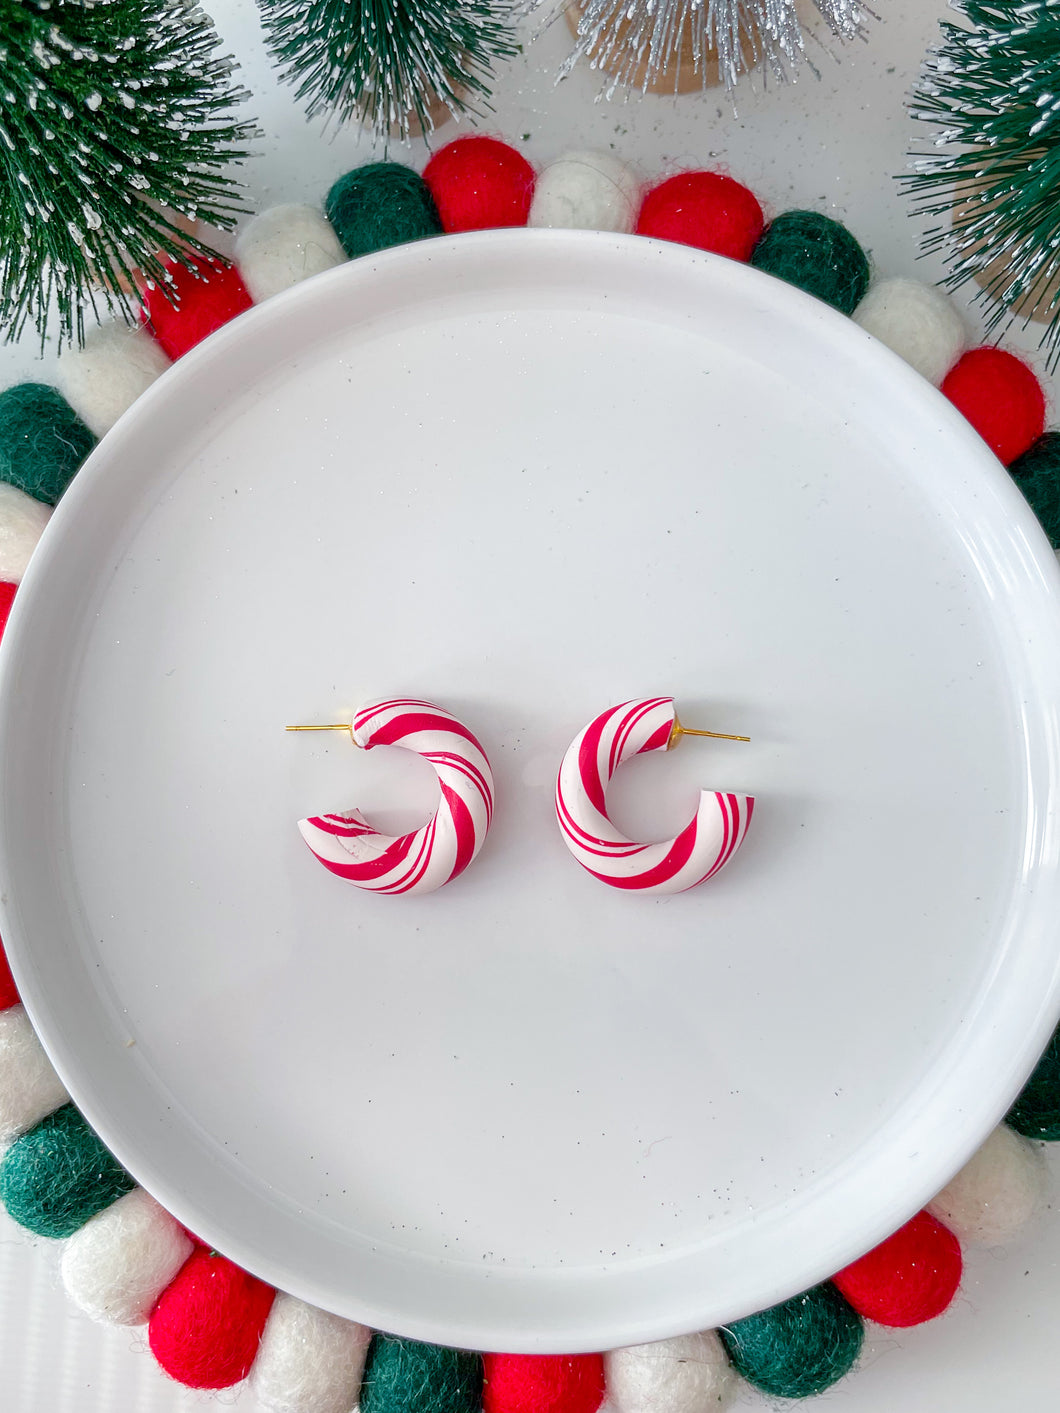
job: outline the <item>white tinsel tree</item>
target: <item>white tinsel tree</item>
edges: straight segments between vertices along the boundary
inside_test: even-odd
[[[786,78],[805,57],[806,33],[794,0],[581,0],[575,45],[563,69],[566,74],[582,59],[609,72],[608,97],[620,87],[654,87],[680,65],[689,65],[708,83],[716,70],[726,87],[731,88],[745,69],[763,67],[777,78]],[[861,0],[813,0],[833,36],[846,41],[859,35],[871,12]]]

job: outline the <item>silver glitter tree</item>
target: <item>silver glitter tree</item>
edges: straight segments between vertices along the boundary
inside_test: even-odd
[[[805,58],[806,34],[794,0],[585,0],[577,5],[578,19],[574,49],[561,70],[564,77],[582,60],[609,73],[608,98],[621,88],[689,87],[688,69],[701,78],[704,86],[719,80],[730,90],[743,71],[761,67],[778,79],[788,78]],[[859,36],[871,12],[861,0],[812,0],[834,37],[845,40]]]

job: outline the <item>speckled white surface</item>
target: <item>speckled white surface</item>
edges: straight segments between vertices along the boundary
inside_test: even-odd
[[[928,277],[938,270],[916,258],[916,222],[910,221],[894,181],[912,137],[902,98],[946,8],[945,0],[881,0],[882,22],[837,65],[824,55],[819,83],[807,74],[793,87],[741,92],[737,118],[722,95],[595,104],[596,76],[583,72],[556,88],[551,79],[567,46],[566,28],[558,24],[501,76],[491,130],[517,141],[533,162],[542,163],[570,148],[605,148],[635,163],[646,176],[690,165],[722,165],[754,188],[773,211],[794,205],[815,207],[843,218],[867,246],[880,273]],[[1020,1241],[1004,1252],[972,1253],[960,1299],[948,1317],[922,1330],[870,1338],[860,1369],[821,1405],[839,1413],[985,1413],[1001,1407],[1016,1413],[1050,1407],[1060,1386],[1053,1349],[1060,1304],[1060,1212],[1047,1210]],[[167,1413],[233,1403],[255,1413],[254,1398],[227,1393],[213,1399],[178,1389],[162,1377],[144,1349],[143,1332],[97,1327],[68,1304],[59,1281],[57,1247],[28,1239],[0,1214],[0,1405],[17,1413]],[[320,199],[334,177],[372,153],[349,132],[326,136],[319,125],[308,126],[269,70],[251,0],[215,0],[214,12],[228,44],[241,62],[264,135],[246,176],[250,206]],[[0,379],[50,378],[51,367],[31,342],[0,350]],[[1034,328],[1028,335],[1010,334],[1009,344],[1034,352]],[[1060,1153],[1050,1154],[1052,1193],[1057,1194]],[[421,166],[426,152],[418,143],[408,157]],[[741,1407],[765,1406],[749,1394]]]

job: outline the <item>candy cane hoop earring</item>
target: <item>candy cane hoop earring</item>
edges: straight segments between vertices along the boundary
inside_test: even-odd
[[[750,738],[684,728],[678,720],[672,697],[628,701],[600,714],[579,733],[563,757],[556,788],[556,813],[563,839],[573,856],[592,876],[613,887],[645,894],[670,894],[687,890],[717,874],[735,854],[746,834],[754,808],[753,796],[703,790],[695,816],[675,838],[647,845],[628,839],[611,823],[606,810],[606,788],[619,766],[633,755],[672,749],[686,734],[746,742]]]
[[[303,819],[297,826],[314,856],[331,872],[365,890],[386,894],[426,894],[457,878],[477,856],[492,821],[494,794],[493,773],[481,744],[463,723],[439,706],[423,701],[396,699],[371,703],[362,708],[350,723],[286,727],[290,731],[347,730],[355,746],[368,750],[380,744],[412,750],[432,765],[438,777],[442,797],[435,813],[420,830],[400,836],[384,835],[371,828],[358,809]]]

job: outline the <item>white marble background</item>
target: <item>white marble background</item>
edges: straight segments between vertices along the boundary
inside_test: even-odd
[[[553,79],[569,40],[562,21],[538,39],[499,78],[492,131],[515,142],[539,164],[569,148],[610,148],[649,175],[687,166],[723,166],[751,186],[771,210],[813,206],[845,220],[869,250],[879,272],[934,278],[939,267],[917,258],[918,228],[896,186],[914,132],[903,105],[912,78],[947,9],[946,0],[875,0],[881,17],[866,43],[849,47],[839,64],[819,55],[820,81],[806,73],[795,86],[740,91],[738,116],[719,95],[595,102],[599,81],[586,70],[557,87]],[[1060,1212],[1049,1207],[1021,1240],[1005,1251],[971,1254],[959,1300],[943,1319],[916,1331],[870,1337],[858,1370],[818,1405],[835,1413],[1036,1413],[1054,1407],[1060,1387],[1056,1332],[1060,1318]],[[249,1393],[194,1394],[168,1383],[144,1349],[144,1332],[96,1327],[68,1304],[58,1280],[58,1247],[29,1238],[0,1214],[0,1407],[13,1413],[167,1413],[218,1406],[257,1412]],[[320,199],[335,177],[373,154],[351,131],[325,135],[320,124],[307,125],[286,90],[280,90],[266,57],[252,0],[214,0],[213,15],[243,71],[264,136],[245,176],[253,209],[282,201]],[[0,385],[28,377],[49,380],[50,362],[28,337],[21,346],[0,348]],[[1012,333],[1007,342],[1035,354],[1034,327],[1028,334]],[[426,150],[419,144],[393,155],[422,166]],[[1052,1194],[1060,1192],[1059,1150],[1051,1156]],[[740,1407],[766,1406],[750,1392]]]

